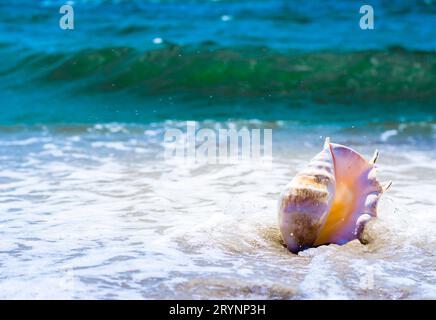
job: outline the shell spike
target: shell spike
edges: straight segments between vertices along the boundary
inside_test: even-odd
[[[377,160],[379,155],[379,151],[376,149],[374,152],[373,156],[369,162],[371,164],[375,164],[375,163]]]
[[[391,179],[390,181],[387,181],[389,182],[385,184],[382,188],[383,192],[385,192],[391,187],[392,183]]]
[[[330,137],[326,137],[325,140],[324,144],[324,148],[325,148],[329,147],[330,143]]]

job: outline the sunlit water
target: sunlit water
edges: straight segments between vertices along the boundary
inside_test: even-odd
[[[436,155],[434,151],[435,128],[433,124],[378,125],[345,129],[333,126],[300,126],[289,123],[252,121],[233,123],[238,128],[273,128],[273,161],[271,167],[252,164],[220,165],[170,163],[163,161],[163,132],[166,127],[183,125],[169,122],[151,125],[83,125],[39,127],[3,127],[0,131],[0,298],[114,298],[118,299],[191,298],[267,298],[292,299],[341,298],[348,299],[377,298],[400,299],[436,298],[436,196]],[[306,162],[319,151],[326,134],[335,142],[349,145],[369,157],[375,148],[380,149],[379,176],[381,181],[393,180],[393,185],[379,203],[379,218],[366,229],[369,244],[363,245],[356,240],[343,246],[332,245],[309,249],[297,255],[289,253],[281,243],[277,225],[277,198],[283,187]],[[217,128],[218,124],[205,122],[203,126]],[[220,123],[224,128],[230,123]]]

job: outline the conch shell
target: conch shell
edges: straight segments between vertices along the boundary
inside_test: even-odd
[[[360,239],[365,225],[370,219],[377,216],[377,203],[382,193],[390,187],[391,181],[383,188],[376,178],[375,162],[378,156],[377,149],[370,161],[365,160],[362,155],[348,147],[333,143],[327,138],[322,151],[312,159],[306,168],[295,176],[280,195],[279,206],[279,225],[282,237],[288,249],[295,253],[304,249],[330,243],[343,244],[354,239]]]

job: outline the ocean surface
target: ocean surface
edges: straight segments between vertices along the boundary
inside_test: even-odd
[[[375,30],[359,29],[359,3],[352,1],[71,1],[75,15],[75,30],[59,29],[59,8],[64,1],[0,1],[0,298],[133,299],[212,298],[285,299],[436,299],[436,1],[372,1],[375,13]],[[344,245],[319,246],[293,255],[283,247],[277,225],[277,199],[284,186],[320,150],[326,136],[369,157],[376,148],[380,151],[378,179],[394,183],[379,203],[379,217],[366,229],[367,245],[354,241]],[[196,120],[199,129],[273,129],[273,155],[271,167],[254,163],[220,164],[169,162],[164,160],[164,136],[168,129],[185,129],[187,120]]]

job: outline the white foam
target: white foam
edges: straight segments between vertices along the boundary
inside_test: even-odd
[[[49,128],[46,137],[37,138],[35,132],[15,138],[3,132],[0,137],[2,161],[0,165],[0,232],[1,298],[151,298],[180,297],[189,298],[196,297],[221,298],[248,297],[265,298],[292,295],[297,298],[426,298],[436,297],[436,274],[430,270],[434,264],[436,213],[434,155],[414,145],[357,146],[357,150],[369,155],[376,146],[381,152],[378,177],[383,180],[393,180],[393,185],[379,204],[379,225],[375,228],[376,241],[368,252],[359,243],[345,246],[325,246],[305,251],[296,257],[279,244],[276,210],[278,194],[292,177],[322,146],[318,132],[311,133],[297,128],[278,128],[273,151],[274,161],[270,169],[248,164],[220,165],[167,163],[160,160],[162,132],[169,126],[184,126],[184,122],[168,122],[135,128],[120,124],[102,124],[72,135],[55,133]],[[363,290],[358,284],[367,265],[374,268],[375,290]],[[333,136],[337,142],[346,143],[347,136],[333,135],[335,129],[323,128],[323,134]],[[251,125],[246,122],[220,123],[220,127],[239,128]],[[213,279],[220,285],[207,285],[206,281],[194,279]],[[374,142],[380,138],[377,133],[372,138]],[[215,127],[216,123],[211,122],[204,125]]]

